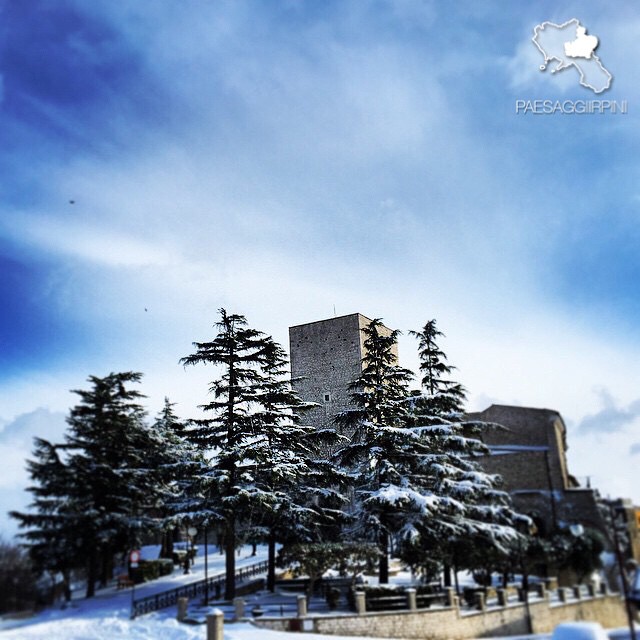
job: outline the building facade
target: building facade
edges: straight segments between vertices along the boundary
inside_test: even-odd
[[[532,516],[543,535],[548,534],[559,527],[567,527],[575,523],[601,530],[603,525],[597,504],[598,498],[597,492],[588,487],[580,487],[578,481],[568,472],[566,427],[560,414],[555,410],[499,405],[492,405],[486,410],[468,415],[468,419],[497,424],[501,426],[486,430],[482,438],[492,454],[478,460],[483,469],[490,473],[500,474],[517,510]]]

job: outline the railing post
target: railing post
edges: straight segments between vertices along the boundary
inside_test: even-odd
[[[448,587],[444,590],[446,590],[447,596],[447,603],[449,607],[455,608],[457,605],[455,592],[453,588],[452,587]]]
[[[503,588],[498,588],[496,591],[499,606],[504,607],[507,605],[507,593],[505,589]]]
[[[233,600],[235,616],[235,620],[239,620],[245,617],[245,601],[242,597],[238,597]]]
[[[366,613],[366,596],[365,592],[361,591],[356,591],[355,596],[356,610],[358,615],[362,615],[362,614]]]
[[[187,615],[188,603],[188,598],[182,597],[178,598],[177,621],[181,622],[185,619]]]
[[[218,610],[214,610],[213,614],[207,615],[207,640],[223,640],[224,632],[224,615],[222,611]]]
[[[417,592],[415,588],[408,588],[405,592],[407,596],[407,603],[409,610],[417,610]]]
[[[307,616],[307,599],[305,595],[297,595],[297,617],[302,618]]]

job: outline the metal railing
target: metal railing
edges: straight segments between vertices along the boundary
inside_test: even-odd
[[[217,574],[206,579],[191,583],[172,589],[138,599],[133,600],[131,614],[132,618],[165,608],[177,605],[178,598],[185,597],[192,599],[207,594],[212,598],[218,598],[224,592],[225,584],[225,574]],[[266,572],[268,564],[266,560],[243,567],[236,571],[235,576],[236,583]]]

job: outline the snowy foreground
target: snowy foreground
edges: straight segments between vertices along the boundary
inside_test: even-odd
[[[206,640],[206,625],[194,626],[177,622],[175,607],[130,620],[131,604],[131,590],[118,591],[113,587],[99,591],[95,598],[89,599],[75,597],[71,606],[64,610],[54,607],[25,620],[0,620],[0,640]],[[332,636],[305,633],[275,632],[257,628],[248,623],[230,623],[226,622],[224,640],[359,640],[354,637]],[[192,573],[186,576],[178,569],[171,575],[148,584],[136,587],[135,596],[138,598],[177,587],[185,583],[196,581],[204,577],[204,562],[202,557],[198,557]],[[237,560],[237,568],[266,559],[266,553],[260,550],[257,556],[251,556],[248,550],[243,550]],[[209,575],[222,573],[225,558],[215,552],[208,556]],[[629,636],[628,630],[621,630],[610,633],[611,640],[627,640]],[[536,636],[540,640],[549,636]],[[360,638],[360,640],[374,640],[367,638]]]
[[[0,640],[204,640],[206,636],[206,625],[193,626],[177,622],[175,607],[130,620],[131,604],[131,590],[118,591],[113,587],[99,591],[97,596],[91,599],[77,598],[75,593],[71,606],[64,610],[57,608],[49,609],[25,620],[0,620]],[[325,635],[274,632],[257,628],[248,623],[225,623],[225,640],[275,640],[303,638],[310,640],[320,639],[327,640]],[[170,576],[136,587],[135,598],[146,596],[204,578],[204,559],[199,555],[191,574],[186,576],[178,569]],[[237,560],[237,568],[266,559],[266,554],[262,549],[253,558],[247,550],[243,550]],[[224,567],[224,557],[215,552],[208,555],[209,575],[221,573]],[[335,636],[334,640],[347,640]]]

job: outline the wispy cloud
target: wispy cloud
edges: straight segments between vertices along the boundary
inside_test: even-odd
[[[636,400],[624,407],[620,405],[606,388],[600,388],[597,393],[603,406],[601,410],[596,413],[585,416],[578,425],[578,429],[583,432],[606,433],[611,433],[621,431],[640,417],[640,400]]]
[[[381,317],[399,329],[418,328],[433,316],[448,336],[444,346],[478,410],[486,400],[555,408],[580,425],[573,433],[585,440],[598,429],[622,434],[637,413],[635,381],[640,375],[640,341],[628,301],[637,300],[636,166],[630,141],[638,129],[632,112],[625,118],[517,118],[512,114],[514,95],[568,95],[560,83],[574,79],[541,75],[539,54],[530,40],[536,21],[560,19],[566,8],[547,1],[513,10],[508,2],[393,2],[259,3],[242,1],[199,3],[197,9],[173,0],[155,4],[71,0],[58,7],[45,2],[2,4],[0,19],[14,23],[0,67],[5,83],[1,114],[8,138],[0,153],[0,251],[4,259],[0,304],[11,311],[0,323],[10,361],[0,376],[0,406],[8,422],[42,404],[63,413],[74,400],[67,390],[82,387],[87,375],[119,370],[144,371],[143,389],[154,408],[168,393],[187,417],[205,398],[209,372],[183,371],[177,363],[195,341],[210,337],[219,306],[248,315],[250,323],[287,344],[287,326],[354,311]],[[613,16],[604,3],[591,3],[583,21],[600,36],[619,91],[633,85],[634,34],[631,10]],[[400,349],[405,364],[416,368],[415,343],[405,336]],[[597,406],[591,390],[595,384],[617,391],[619,402],[603,394]]]
[[[56,442],[60,442],[66,426],[63,414],[40,408],[25,414],[20,415],[13,420],[5,424],[0,434],[0,458],[2,459],[3,471],[0,475],[0,535],[14,534],[17,530],[17,522],[9,519],[5,516],[9,510],[24,510],[30,502],[30,495],[25,490],[29,484],[29,477],[26,467],[26,460],[30,458],[34,437],[39,437]]]

